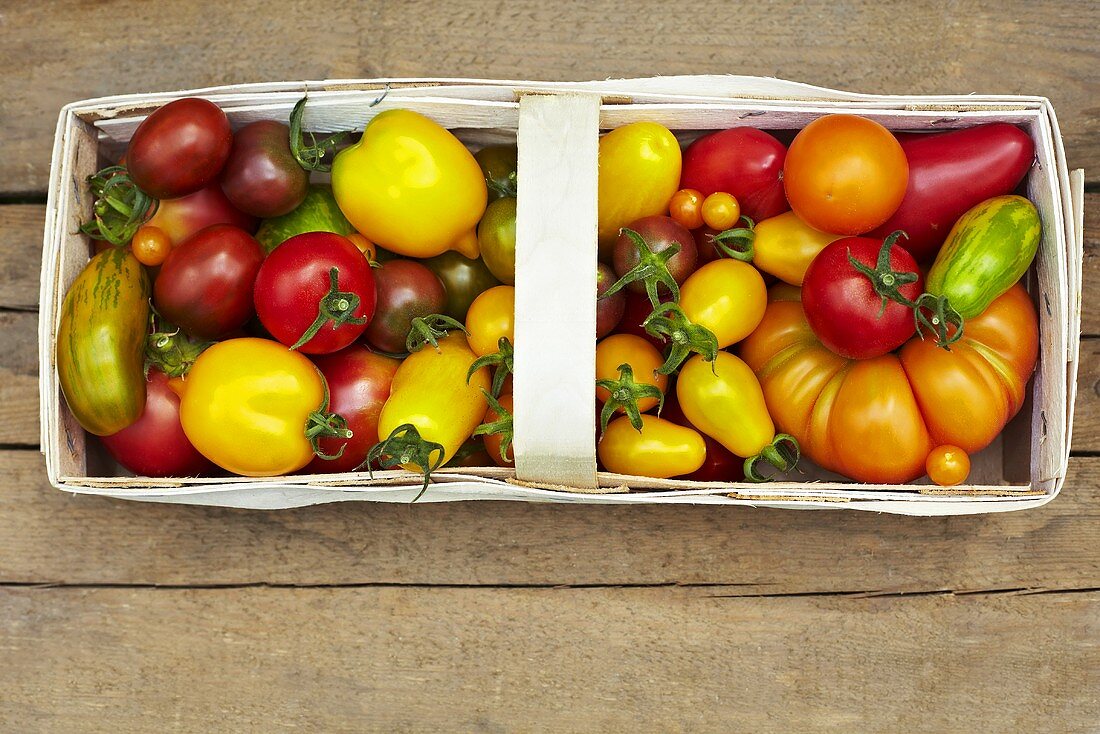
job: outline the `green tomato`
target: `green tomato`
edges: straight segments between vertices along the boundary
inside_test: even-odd
[[[490,202],[501,198],[510,197],[514,198],[517,194],[517,159],[518,151],[516,145],[492,145],[481,149],[474,156],[482,170],[486,180]]]
[[[500,284],[480,258],[471,259],[455,251],[449,251],[440,255],[424,260],[424,264],[436,274],[443,283],[447,294],[447,299],[444,313],[463,323],[470,305],[478,295],[488,289]]]
[[[307,232],[318,231],[332,232],[345,236],[354,230],[339,208],[330,187],[322,185],[311,185],[305,198],[295,209],[284,215],[265,220],[256,234],[256,238],[268,254],[277,246],[290,237]]]
[[[482,259],[495,277],[505,284],[514,285],[515,281],[516,215],[516,198],[507,197],[496,200],[489,205],[478,227],[478,237]]]

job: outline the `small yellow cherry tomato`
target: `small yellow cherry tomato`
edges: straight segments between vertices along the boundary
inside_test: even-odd
[[[668,478],[692,473],[701,467],[706,457],[706,446],[703,438],[697,431],[651,415],[641,415],[642,430],[638,431],[632,426],[628,417],[624,416],[611,421],[603,435],[598,448],[599,458],[605,468],[613,473],[658,478]]]
[[[162,264],[172,249],[171,241],[165,232],[156,226],[144,225],[137,230],[131,241],[131,247],[134,257],[144,265],[154,267]]]
[[[629,334],[613,334],[600,341],[596,347],[596,380],[615,380],[619,378],[619,365],[630,364],[635,382],[654,385],[663,392],[667,390],[668,379],[667,375],[657,374],[656,370],[663,364],[664,358],[654,345],[640,336]],[[637,401],[638,410],[643,413],[651,410],[659,404],[656,398],[643,397]],[[609,391],[601,386],[597,386],[596,391],[597,400],[602,403],[606,402],[610,396]],[[618,407],[617,412],[624,412],[623,407]]]
[[[674,194],[669,204],[669,214],[671,218],[686,228],[692,230],[702,226],[704,222],[702,211],[702,206],[704,198],[701,192],[695,189],[681,189]]]
[[[926,459],[926,470],[929,477],[935,484],[942,486],[954,486],[962,483],[968,478],[971,466],[969,455],[961,448],[951,445],[941,445],[934,448],[928,455]]]
[[[843,236],[818,231],[801,220],[795,212],[789,211],[756,223],[755,231],[753,265],[791,285],[801,286],[806,271],[812,261],[824,247]]]
[[[720,231],[732,228],[740,218],[740,206],[736,198],[729,193],[721,192],[715,192],[705,198],[701,206],[701,215],[704,222],[708,227]]]
[[[720,350],[745,338],[758,326],[763,317],[767,303],[767,288],[760,273],[750,264],[735,259],[723,258],[708,263],[689,276],[681,287],[680,305],[688,319],[694,324],[705,326],[716,336]]]
[[[465,325],[467,330],[467,337],[470,347],[478,357],[499,352],[499,340],[503,337],[514,343],[514,331],[515,291],[514,286],[500,285],[484,291],[474,299],[467,313]]]

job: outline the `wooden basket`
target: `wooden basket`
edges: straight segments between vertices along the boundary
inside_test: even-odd
[[[441,470],[420,502],[483,499],[600,503],[700,503],[805,508],[832,507],[921,515],[967,514],[1037,507],[1057,496],[1067,472],[1079,349],[1082,240],[1083,172],[1068,170],[1054,110],[1046,98],[1022,96],[890,96],[853,94],[772,79],[731,76],[685,76],[570,83],[448,79],[323,81],[225,86],[174,93],[126,95],[75,102],[61,110],[54,147],[45,226],[40,317],[41,442],[50,482],[61,490],[139,500],[256,508],[282,508],[345,500],[409,502],[419,490],[419,477],[402,471],[265,478],[155,479],[127,476],[76,423],[61,397],[54,358],[60,304],[67,289],[89,258],[90,242],[77,229],[92,209],[84,178],[121,153],[137,125],[158,105],[183,96],[203,96],[224,108],[234,127],[259,119],[287,120],[293,104],[307,91],[311,97],[304,125],[319,132],[359,129],[383,109],[413,108],[451,129],[471,147],[519,139],[520,188],[518,214],[515,378],[515,472],[494,467]],[[922,483],[882,486],[853,483],[808,465],[799,482],[718,484],[632,477],[596,472],[594,382],[597,153],[599,132],[641,119],[661,122],[686,141],[708,130],[750,125],[764,129],[798,129],[822,114],[857,113],[897,130],[940,130],[1003,120],[1021,126],[1036,142],[1036,158],[1025,185],[1042,218],[1043,238],[1027,284],[1040,314],[1041,350],[1027,405],[995,442],[973,458],[972,484],[944,490]]]

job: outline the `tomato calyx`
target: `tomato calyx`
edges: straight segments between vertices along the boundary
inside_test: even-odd
[[[747,458],[744,463],[744,474],[747,481],[754,482],[762,482],[769,481],[776,475],[766,476],[758,472],[762,461],[774,467],[779,474],[784,474],[795,468],[801,456],[800,447],[797,440],[789,434],[776,434],[771,443],[766,446],[755,456]]]
[[[704,326],[692,323],[682,309],[677,303],[665,303],[657,306],[641,325],[648,334],[666,340],[671,345],[664,364],[657,369],[657,373],[666,375],[674,373],[692,353],[700,354],[705,360],[712,363],[712,370],[719,349],[717,338],[713,332]]]
[[[439,347],[438,340],[447,337],[451,331],[456,329],[468,334],[467,330],[463,324],[448,316],[441,314],[432,314],[412,319],[406,341],[406,350],[410,354],[419,350],[429,344],[438,351]]]
[[[922,339],[926,339],[926,330],[935,336],[937,346],[950,352],[950,345],[958,341],[963,336],[964,326],[964,319],[960,313],[951,306],[947,297],[942,295],[938,296],[928,293],[924,293],[915,301],[914,310],[917,331]]]
[[[466,377],[467,385],[479,369],[494,366],[491,388],[493,397],[496,398],[500,396],[506,377],[513,372],[514,364],[514,348],[507,337],[501,337],[498,342],[498,352],[481,356],[471,364]]]
[[[625,363],[618,366],[619,379],[602,379],[596,381],[596,385],[605,389],[610,393],[602,409],[600,419],[601,433],[606,432],[609,421],[618,408],[622,408],[635,430],[641,433],[643,426],[641,412],[638,407],[638,399],[653,398],[658,400],[657,413],[663,409],[665,397],[664,392],[655,385],[635,382],[631,364]]]
[[[93,219],[80,225],[80,231],[94,239],[105,240],[116,246],[125,246],[131,241],[138,229],[156,213],[159,201],[143,191],[133,182],[124,166],[108,166],[86,179],[95,199],[93,207]]]
[[[171,378],[181,377],[187,373],[200,354],[215,342],[198,339],[183,332],[179,327],[162,321],[158,330],[157,315],[153,310],[150,317],[151,333],[146,337],[145,350],[145,372],[147,376],[151,368],[156,368]]]
[[[657,290],[658,284],[664,285],[671,293],[673,300],[679,300],[679,286],[668,268],[668,261],[682,250],[679,244],[674,243],[665,249],[655,253],[644,238],[637,232],[629,228],[623,227],[620,232],[628,237],[638,250],[639,262],[628,271],[599,297],[603,299],[612,296],[633,282],[641,281],[645,286],[646,292],[652,305],[657,308],[660,303]]]
[[[900,287],[917,281],[919,277],[918,273],[904,271],[900,272],[894,270],[891,265],[891,255],[894,244],[902,236],[908,237],[904,231],[897,230],[885,238],[878,254],[876,265],[873,269],[857,259],[848,250],[847,257],[852,267],[869,279],[875,292],[881,299],[881,307],[878,315],[881,319],[890,300],[909,308],[916,309],[916,304],[900,293]]]
[[[332,164],[325,162],[326,156],[347,136],[347,132],[339,132],[320,139],[313,132],[302,132],[302,121],[308,97],[303,97],[295,105],[291,112],[289,124],[290,131],[289,142],[292,155],[301,167],[307,171],[331,172]],[[372,107],[382,100],[384,94],[369,105]],[[305,139],[308,134],[309,140],[308,145]]]
[[[339,290],[338,281],[339,271],[337,267],[332,267],[329,272],[330,282],[330,290],[318,301],[318,314],[316,318],[295,343],[288,348],[292,350],[297,350],[311,340],[325,325],[330,323],[333,330],[345,324],[352,324],[356,325],[367,323],[368,319],[354,316],[355,311],[360,307],[360,296],[353,292],[344,292]]]
[[[353,438],[353,433],[343,416],[329,411],[330,397],[326,380],[321,375],[321,380],[324,391],[323,400],[321,406],[307,416],[305,427],[305,436],[310,442],[314,454],[323,460],[335,460],[341,458],[346,448],[345,442],[335,454],[328,454],[321,447],[320,442],[321,438],[342,438],[346,440]]]
[[[750,217],[742,215],[738,221],[745,220],[746,226],[727,229],[709,237],[710,241],[720,255],[744,262],[752,262],[755,252],[754,246],[755,236],[755,223]]]
[[[481,424],[473,432],[474,436],[502,435],[499,451],[501,459],[506,465],[510,461],[507,455],[508,451],[514,439],[513,415],[499,403],[496,397],[485,390],[480,389],[486,399],[491,410],[498,416],[497,420]]]
[[[407,423],[396,427],[385,440],[375,444],[368,452],[364,463],[368,468],[369,473],[373,479],[372,465],[377,462],[381,468],[387,469],[410,464],[420,468],[423,475],[423,486],[412,502],[416,502],[426,490],[430,481],[431,473],[440,467],[444,459],[446,451],[442,444],[424,439],[413,424]]]

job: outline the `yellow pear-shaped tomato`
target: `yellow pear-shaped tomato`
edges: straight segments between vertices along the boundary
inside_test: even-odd
[[[420,258],[430,257],[454,249],[472,258],[478,255],[476,227],[486,208],[487,190],[482,171],[471,153],[454,135],[433,121],[415,112],[400,109],[382,112],[367,124],[361,140],[337,154],[332,167],[332,190],[340,209],[358,232],[385,249],[401,255]]]
[[[599,145],[598,228],[601,252],[607,253],[613,245],[621,228],[642,217],[668,213],[669,202],[679,187],[682,160],[680,146],[674,135],[665,126],[652,122],[638,122],[625,125],[610,132],[601,139]]]
[[[701,467],[706,457],[706,443],[697,431],[651,415],[641,415],[642,427],[640,432],[631,425],[629,418],[625,416],[612,421],[603,435],[598,448],[599,457],[605,468],[613,473],[659,478],[668,478],[692,473]]]
[[[691,323],[704,326],[714,334],[720,350],[746,338],[759,324],[764,314],[767,301],[767,288],[758,270],[748,263],[732,259],[722,258],[708,263],[689,276],[681,287],[680,306]]]
[[[789,211],[757,223],[755,228],[753,264],[761,270],[770,274],[791,285],[801,286],[806,271],[812,261],[824,247],[843,236],[818,231],[801,220],[795,212]]]

